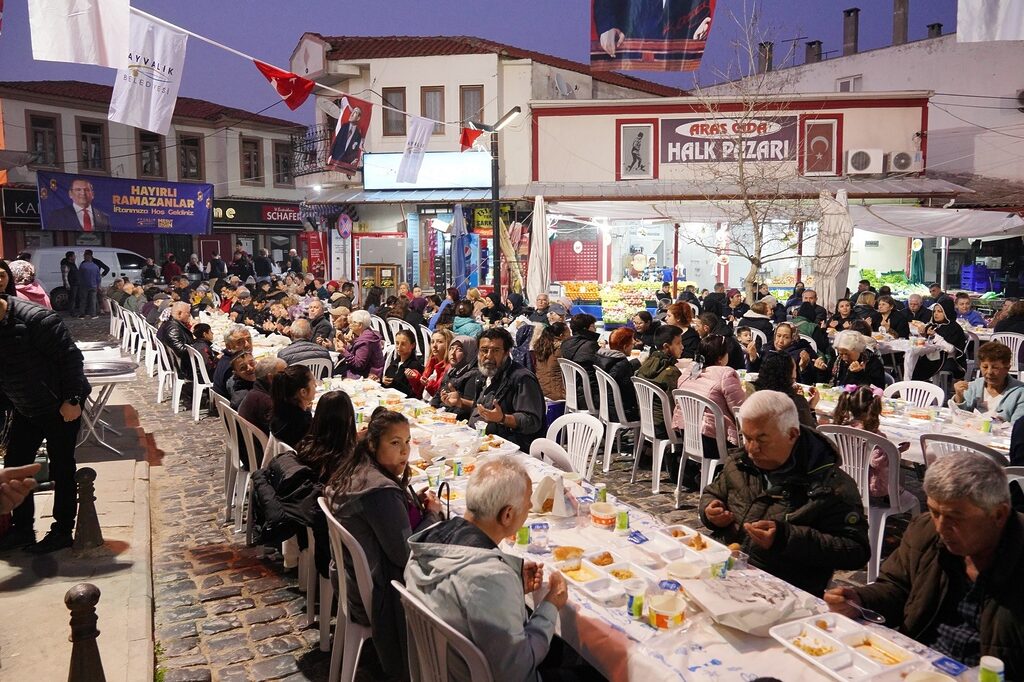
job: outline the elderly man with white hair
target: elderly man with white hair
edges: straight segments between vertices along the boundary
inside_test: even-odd
[[[870,350],[874,340],[855,330],[844,330],[835,335],[833,345],[836,355],[830,364],[820,357],[813,362],[817,376],[810,378],[833,386],[858,385],[871,385],[883,389],[886,385],[884,366],[878,356]]]
[[[223,338],[224,351],[215,369],[212,379],[214,390],[220,395],[228,398],[228,381],[233,376],[232,364],[235,356],[242,352],[252,352],[252,337],[248,327],[241,324],[236,324],[229,327],[225,332]]]
[[[191,318],[191,306],[186,302],[180,301],[172,304],[169,318],[161,324],[157,332],[157,338],[169,347],[178,359],[178,377],[184,379],[192,379],[188,349],[195,340],[190,328]]]
[[[532,484],[525,467],[511,456],[501,456],[487,461],[476,469],[469,482],[466,493],[466,515],[443,522],[410,537],[410,557],[405,572],[406,587],[431,611],[472,641],[482,652],[489,664],[494,679],[539,681],[538,667],[547,655],[555,629],[558,612],[567,602],[566,585],[561,573],[553,572],[548,579],[548,591],[531,615],[526,611],[524,592],[532,592],[543,585],[543,566],[505,554],[499,548],[500,543],[524,525],[531,507]],[[466,665],[456,656],[448,656],[449,679],[470,681]]]
[[[825,593],[825,600],[834,611],[857,616],[853,603],[882,613],[891,627],[967,665],[977,666],[981,656],[996,656],[1005,663],[1005,680],[1024,679],[1024,515],[1011,510],[1008,481],[1003,465],[981,454],[952,454],[938,458],[926,471],[924,482],[928,511],[913,520],[902,536],[899,547],[884,562],[876,582],[859,588],[835,588]]]
[[[705,488],[699,507],[701,519],[717,538],[726,543],[739,543],[749,555],[751,564],[815,595],[822,594],[836,569],[860,569],[870,557],[867,522],[856,482],[840,468],[840,456],[833,443],[814,429],[800,426],[797,409],[786,394],[763,389],[748,397],[739,411],[745,451],[727,459],[718,478]]]
[[[291,343],[276,354],[278,358],[285,361],[290,366],[308,360],[324,360],[331,361],[330,351],[312,340],[313,332],[311,322],[306,319],[298,319],[291,323],[290,332]]]
[[[932,313],[930,309],[924,305],[924,301],[922,296],[918,294],[911,294],[908,298],[906,314],[910,320],[921,322],[927,324],[931,322]]]
[[[323,302],[318,299],[314,299],[307,305],[307,315],[312,331],[312,341],[322,346],[326,346],[332,342],[335,336],[332,322],[329,316],[326,315]]]
[[[351,315],[349,319],[350,334],[353,340],[347,348],[339,349],[341,366],[345,369],[350,378],[358,377],[378,379],[382,376],[384,368],[384,361],[381,337],[370,326],[371,316],[366,310],[356,310]]]

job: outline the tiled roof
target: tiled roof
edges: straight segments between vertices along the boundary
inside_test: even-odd
[[[594,80],[663,97],[683,96],[688,93],[684,90],[616,73],[592,71],[588,65],[542,53],[472,36],[324,36],[313,34],[331,45],[326,58],[345,61],[349,60],[475,54],[495,54],[515,59],[530,59],[543,64],[592,76]]]
[[[971,189],[975,193],[957,197],[956,206],[968,208],[1009,209],[1016,211],[1024,210],[1024,183],[963,173],[941,172],[933,172],[929,171],[929,175],[947,180]]]
[[[206,101],[187,97],[178,97],[173,116],[206,121],[217,124],[227,121],[249,122],[298,130],[305,127],[294,122],[253,113],[240,109]],[[0,81],[0,90],[14,91],[38,95],[57,97],[66,100],[76,100],[105,105],[110,103],[113,86],[77,81]]]

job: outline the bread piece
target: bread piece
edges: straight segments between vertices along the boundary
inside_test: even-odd
[[[571,559],[577,559],[582,558],[584,551],[582,548],[571,546],[556,546],[553,550],[553,556],[556,561],[563,561]]]

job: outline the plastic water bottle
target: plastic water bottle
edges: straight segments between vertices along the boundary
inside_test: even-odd
[[[982,656],[980,660],[980,664],[978,676],[978,682],[1004,682],[1005,678],[1005,667],[1002,660],[993,656]]]

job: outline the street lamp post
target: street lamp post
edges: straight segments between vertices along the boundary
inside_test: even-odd
[[[515,106],[507,112],[493,125],[474,123],[475,127],[490,133],[491,154],[492,158],[491,167],[492,172],[491,185],[492,247],[493,288],[500,298],[501,294],[500,251],[500,211],[499,178],[499,150],[497,133],[521,113],[521,106]]]

